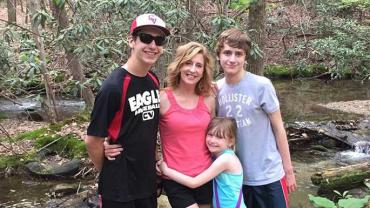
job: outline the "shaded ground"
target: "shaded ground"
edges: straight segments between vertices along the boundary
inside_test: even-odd
[[[0,142],[0,155],[11,155],[15,153],[18,154],[22,154],[27,152],[33,149],[33,142],[28,140],[22,141],[17,141],[16,145],[12,142],[13,135],[14,137],[17,133],[18,134],[37,129],[47,126],[48,124],[44,122],[37,122],[25,120],[11,119],[0,120],[0,137],[4,137]]]
[[[50,124],[44,122],[40,122],[30,121],[23,119],[22,120],[16,119],[6,119],[4,120],[0,120],[0,137],[4,137],[0,141],[0,155],[11,155],[15,153],[22,154],[29,151],[33,149],[33,141],[27,140],[22,141],[18,141],[12,144],[13,138],[16,134],[20,134],[26,132],[45,127]],[[87,127],[88,123],[79,124],[75,123],[71,123],[62,127],[61,131],[58,134],[62,136],[70,134],[74,134],[75,135],[82,140],[86,132]]]

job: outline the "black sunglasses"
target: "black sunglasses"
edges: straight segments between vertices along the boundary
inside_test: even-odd
[[[165,45],[166,41],[166,37],[162,36],[153,36],[149,34],[145,33],[138,33],[138,38],[139,36],[140,41],[146,44],[150,44],[154,39],[156,45],[159,46],[161,46]]]

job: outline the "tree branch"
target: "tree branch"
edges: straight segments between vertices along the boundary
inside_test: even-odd
[[[18,27],[24,30],[33,34],[34,34],[34,32],[24,27],[14,23],[10,22],[6,20],[0,19],[0,21],[5,22],[8,24]]]

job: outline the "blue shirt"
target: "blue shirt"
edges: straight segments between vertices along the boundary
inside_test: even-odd
[[[243,173],[238,174],[223,172],[215,177],[213,183],[213,208],[246,208],[243,197],[242,193],[243,177]],[[236,155],[232,150],[226,150],[221,154],[231,154]],[[237,207],[238,201],[240,201],[238,206]],[[218,200],[218,205],[217,203]]]

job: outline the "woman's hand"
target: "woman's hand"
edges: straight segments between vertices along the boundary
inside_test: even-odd
[[[104,153],[105,157],[109,160],[115,160],[115,157],[120,154],[123,150],[123,147],[119,144],[109,144],[109,138],[106,138],[103,144],[104,144]]]

